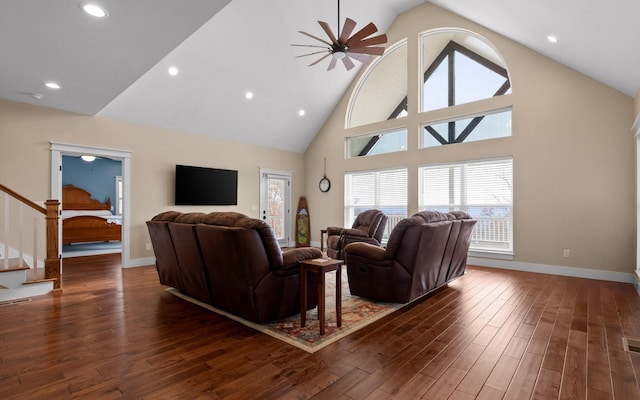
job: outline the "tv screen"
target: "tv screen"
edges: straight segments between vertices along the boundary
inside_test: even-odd
[[[219,169],[180,165],[176,165],[175,184],[175,205],[237,205],[237,193],[238,171],[234,170]]]

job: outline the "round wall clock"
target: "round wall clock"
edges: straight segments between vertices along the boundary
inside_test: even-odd
[[[319,181],[319,187],[320,191],[324,192],[328,192],[330,190],[331,184],[330,180],[325,176]]]
[[[327,192],[329,191],[331,187],[331,183],[329,179],[327,178],[326,173],[326,156],[324,159],[324,170],[323,177],[319,182],[319,188],[321,192]]]

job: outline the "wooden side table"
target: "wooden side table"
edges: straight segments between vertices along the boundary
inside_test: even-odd
[[[340,327],[342,320],[341,299],[342,295],[341,290],[341,268],[344,261],[326,258],[320,259],[312,259],[300,261],[300,289],[301,297],[300,301],[301,307],[301,327],[305,327],[306,323],[307,299],[307,272],[312,272],[318,274],[318,285],[317,289],[318,295],[318,308],[320,332],[321,337],[325,332],[325,273],[336,270],[336,314],[337,326]]]

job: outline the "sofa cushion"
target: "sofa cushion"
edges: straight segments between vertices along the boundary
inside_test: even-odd
[[[202,223],[212,225],[227,226],[231,227],[235,226],[240,219],[246,218],[248,217],[244,214],[236,212],[211,212],[204,217]]]
[[[152,221],[174,221],[176,217],[177,217],[182,214],[181,212],[173,211],[168,211],[160,213],[152,218]]]
[[[451,216],[455,219],[459,220],[464,219],[471,219],[471,217],[468,213],[461,211],[452,211],[448,213]]]
[[[413,216],[421,218],[427,223],[437,222],[450,220],[455,219],[450,215],[446,213],[442,213],[437,211],[423,211],[414,214]]]
[[[175,218],[174,222],[189,224],[194,224],[201,223],[204,218],[206,214],[198,212],[194,212],[192,213],[185,213],[180,215]]]
[[[271,266],[274,270],[277,269],[283,268],[283,261],[282,252],[274,232],[271,226],[262,220],[246,217],[237,220],[235,226],[254,230],[257,232],[261,239]]]
[[[388,258],[394,258],[397,252],[401,246],[406,230],[410,227],[424,224],[424,220],[422,218],[415,216],[411,216],[413,217],[405,218],[398,222],[391,233],[387,242],[386,253]]]

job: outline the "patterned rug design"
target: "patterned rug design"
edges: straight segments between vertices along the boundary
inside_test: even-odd
[[[343,267],[342,276],[342,326],[337,328],[335,306],[335,273],[326,274],[326,310],[325,314],[326,322],[324,335],[320,337],[317,308],[307,311],[306,327],[300,327],[300,313],[281,320],[276,320],[266,324],[257,324],[216,308],[210,305],[189,297],[173,288],[166,289],[169,293],[238,322],[311,353],[316,351],[364,327],[402,307],[404,304],[392,303],[378,303],[353,295],[349,291],[346,272],[346,268]]]

